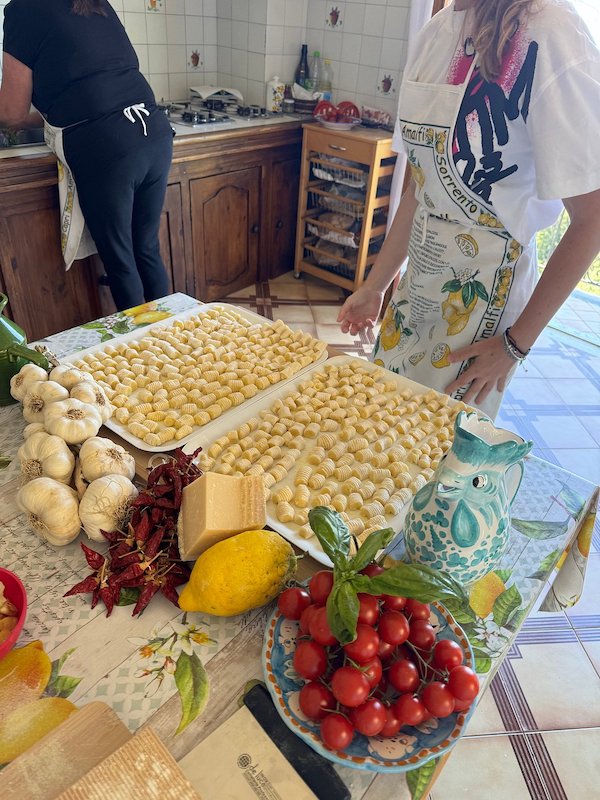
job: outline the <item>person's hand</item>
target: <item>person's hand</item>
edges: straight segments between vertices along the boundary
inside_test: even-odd
[[[348,297],[340,310],[337,319],[341,324],[341,329],[343,333],[355,334],[367,327],[373,327],[377,322],[382,305],[384,293],[370,289],[364,284],[358,290]]]
[[[458,363],[472,358],[472,364],[444,389],[449,394],[463,386],[469,386],[462,399],[467,403],[481,403],[490,393],[494,389],[502,392],[506,386],[510,372],[515,365],[515,361],[506,354],[502,336],[496,336],[491,338],[478,341],[468,346],[453,351],[449,357],[450,363]]]

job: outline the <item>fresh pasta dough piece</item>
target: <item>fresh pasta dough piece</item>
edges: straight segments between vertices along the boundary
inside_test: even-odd
[[[274,501],[278,504],[284,502],[290,502],[295,494],[289,486],[288,486],[283,487],[274,494]]]
[[[362,495],[358,492],[353,492],[348,495],[348,499],[347,508],[351,510],[357,510],[361,508],[364,502]]]
[[[293,507],[287,502],[279,502],[276,507],[276,514],[279,521],[284,523],[293,521],[295,513]]]
[[[296,487],[293,497],[294,505],[300,508],[304,508],[307,507],[310,501],[311,493],[306,485],[303,484]]]

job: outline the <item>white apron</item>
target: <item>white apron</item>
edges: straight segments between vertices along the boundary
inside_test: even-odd
[[[463,97],[474,67],[474,62],[463,85],[429,84],[407,79],[403,85],[399,102],[401,130],[416,188],[417,207],[410,236],[408,265],[385,313],[372,357],[375,362],[416,381],[441,391],[468,367],[468,362],[450,364],[448,357],[451,351],[502,332],[516,320],[531,294],[535,281],[535,244],[524,247],[514,240],[498,219],[493,208],[462,181],[452,158],[454,130]],[[502,395],[495,389],[479,407],[493,418],[497,414]],[[467,385],[452,394],[460,400],[467,390]]]
[[[63,148],[63,128],[55,127],[44,121],[45,142],[56,156],[58,163],[58,188],[59,192],[61,247],[66,271],[69,270],[74,260],[85,258],[97,252],[94,242],[88,230],[79,204],[75,182],[66,160]]]

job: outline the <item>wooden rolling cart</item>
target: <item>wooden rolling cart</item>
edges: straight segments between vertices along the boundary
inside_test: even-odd
[[[390,190],[396,155],[392,150],[392,135],[384,130],[359,127],[349,130],[330,130],[316,124],[308,123],[304,127],[294,276],[309,273],[352,292],[359,287],[375,260],[385,235],[390,198]]]

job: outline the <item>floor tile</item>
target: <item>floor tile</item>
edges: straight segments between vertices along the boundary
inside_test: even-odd
[[[569,619],[575,630],[594,628],[600,628],[600,554],[591,553],[588,559],[584,589],[582,596],[577,604],[566,612]]]
[[[301,330],[302,332],[307,333],[316,338],[319,338],[317,332],[316,327],[313,323],[298,322],[290,321],[285,319],[283,320],[290,329],[295,330]]]
[[[556,771],[558,779],[564,792],[563,797],[572,798],[590,799],[598,796],[600,792],[600,760],[598,756],[600,749],[600,728],[575,731],[560,731],[545,733],[541,737]]]
[[[600,415],[581,415],[579,418],[581,422],[589,432],[593,440],[600,446]]]
[[[598,676],[581,644],[574,642],[563,643],[550,641],[543,644],[523,644],[518,646],[521,656],[510,658],[510,666],[517,682],[512,690],[515,696],[520,698],[523,707],[521,715],[527,724],[528,720],[533,723],[533,729],[552,730],[600,726],[600,683]],[[569,691],[565,692],[565,675],[577,680],[569,680]],[[549,633],[547,639],[553,639]]]
[[[518,404],[540,406],[552,406],[561,407],[565,404],[558,393],[557,385],[559,382],[552,382],[543,378],[520,378],[511,381],[506,391],[505,396],[508,403],[514,406]]]
[[[508,735],[486,737],[464,738],[456,745],[435,785],[431,794],[431,800],[484,800],[488,798],[496,800],[531,800],[527,785]]]
[[[305,323],[313,325],[315,321],[310,306],[306,305],[295,304],[291,305],[273,305],[273,315],[274,319],[282,319],[285,323],[296,322]]]
[[[291,283],[296,284],[300,282],[300,279],[295,278],[293,270],[290,270],[275,278],[269,280],[270,286],[278,286],[283,283]]]
[[[336,325],[339,329],[340,323],[337,322],[337,317],[340,311],[339,305],[312,305],[312,311],[316,324],[329,325]]]
[[[271,286],[269,289],[269,295],[273,300],[282,301],[292,301],[295,303],[302,303],[307,304],[308,300],[307,289],[306,285],[299,280],[294,282],[285,282]]]
[[[571,448],[575,442],[585,442],[589,436],[584,426],[565,407],[562,413],[556,412],[543,416],[537,415],[535,419],[529,421],[535,435],[534,440],[539,447],[560,448]],[[517,415],[523,417],[528,416],[528,409],[518,409]]]
[[[600,448],[565,448],[555,447],[554,452],[559,464],[565,469],[575,474],[580,476],[593,483],[600,485]],[[579,441],[582,441],[579,434],[577,434]]]
[[[586,652],[600,679],[600,628],[578,631],[577,634],[582,646]]]
[[[475,736],[489,735],[495,733],[505,734],[506,730],[494,698],[492,692],[488,689],[483,694],[471,719],[468,724],[466,735],[470,737]]]
[[[343,289],[332,284],[328,284],[317,279],[308,277],[304,279],[307,293],[310,300],[320,301],[325,300],[332,302],[339,302],[341,305],[346,296]]]
[[[594,387],[588,380],[582,379],[573,379],[565,378],[561,380],[553,382],[554,391],[561,397],[564,402],[572,408],[579,406],[589,406],[596,407],[600,406],[600,388]]]
[[[562,379],[569,378],[580,379],[582,374],[577,361],[558,357],[554,354],[531,353],[531,362],[540,373],[545,377],[551,379]]]

